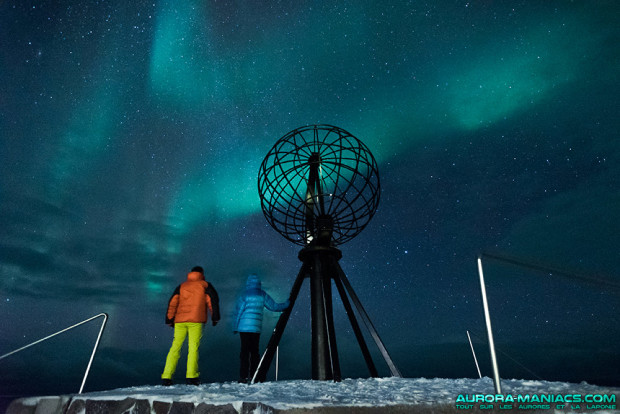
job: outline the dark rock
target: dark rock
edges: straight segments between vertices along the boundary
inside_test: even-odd
[[[266,414],[276,414],[281,411],[275,409],[274,408],[259,402],[258,403],[254,402],[243,402],[240,414],[253,414],[257,413]]]
[[[88,414],[110,414],[114,413],[121,414],[151,414],[151,407],[148,400],[137,400],[133,398],[127,398],[121,401],[113,400],[86,400],[86,401],[79,399],[72,401],[66,414],[78,414],[84,412]]]
[[[220,405],[215,405],[203,403],[200,403],[196,408],[193,414],[239,414],[235,409],[232,404]]]
[[[36,409],[36,405],[27,405],[24,403],[24,399],[16,399],[11,402],[6,411],[6,414],[34,414]]]
[[[174,401],[176,402],[173,402],[168,414],[193,414],[194,412],[195,406],[193,403],[185,402],[180,402]]]
[[[170,410],[172,403],[168,402],[154,401],[152,407],[152,411],[156,414],[168,414]]]
[[[68,408],[66,412],[66,414],[77,414],[82,413],[86,410],[85,409],[86,404],[84,400],[80,399],[76,399],[71,401]]]

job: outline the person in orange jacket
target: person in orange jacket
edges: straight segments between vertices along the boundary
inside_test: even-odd
[[[188,338],[188,351],[186,377],[186,384],[200,385],[200,375],[198,363],[200,341],[202,337],[203,327],[208,319],[208,313],[210,313],[213,326],[216,326],[220,319],[219,302],[218,294],[211,283],[205,281],[203,267],[196,266],[187,274],[187,280],[176,288],[169,301],[166,316],[166,323],[174,328],[174,338],[166,360],[165,366],[162,376],[162,384],[167,386],[172,385],[172,378],[176,369],[181,349],[186,337]]]

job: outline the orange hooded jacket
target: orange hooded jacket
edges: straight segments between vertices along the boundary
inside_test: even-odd
[[[211,318],[214,326],[218,322],[220,318],[218,294],[211,284],[205,281],[203,273],[193,271],[187,274],[187,281],[178,286],[175,290],[168,303],[168,307],[166,315],[166,323],[170,324],[187,322],[202,323],[207,322],[208,315],[207,310],[211,313]]]

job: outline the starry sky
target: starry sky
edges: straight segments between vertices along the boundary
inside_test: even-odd
[[[482,252],[512,257],[515,263],[484,257],[483,261],[501,376],[620,385],[619,325],[620,205],[619,4],[613,1],[448,1],[131,1],[7,1],[0,2],[0,353],[5,353],[104,311],[110,318],[85,391],[158,383],[173,331],[163,323],[168,297],[193,265],[202,265],[221,297],[222,323],[206,329],[200,353],[203,382],[237,380],[239,339],[230,332],[235,299],[250,271],[259,274],[267,291],[278,301],[286,299],[300,267],[298,247],[279,235],[264,219],[256,185],[261,161],[280,137],[300,126],[323,123],[342,127],[366,144],[378,162],[382,196],[376,214],[361,234],[341,246],[341,264],[404,377],[477,377],[466,333],[469,329],[484,375],[491,376],[476,260]],[[99,327],[95,322],[0,361],[0,387],[4,396],[77,392]],[[309,289],[306,282],[280,345],[280,378],[310,378]],[[343,377],[369,375],[339,299],[334,300]],[[261,344],[265,346],[278,315],[266,314]],[[381,375],[390,373],[371,345]],[[176,378],[183,381],[183,359]]]

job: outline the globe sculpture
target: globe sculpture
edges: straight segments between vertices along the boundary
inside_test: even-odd
[[[353,309],[354,306],[379,349],[393,376],[401,376],[338,261],[343,255],[336,247],[354,238],[365,228],[375,213],[379,202],[380,188],[377,164],[368,147],[347,131],[331,125],[311,125],[295,129],[278,140],[262,162],[258,176],[258,189],[263,212],[270,225],[286,239],[303,247],[298,256],[302,264],[289,296],[291,304],[281,315],[251,382],[264,381],[304,280],[310,279],[311,324],[312,328],[312,379],[340,381],[341,375],[333,316],[332,295],[332,281],[339,294],[371,376],[379,376]]]
[[[270,225],[283,236],[294,243],[304,245],[313,241],[318,234],[318,226],[326,221],[333,223],[331,243],[338,245],[345,243],[361,232],[373,217],[379,203],[380,187],[377,164],[369,149],[358,139],[343,129],[328,125],[313,125],[295,129],[278,140],[261,164],[258,181],[258,189],[264,214]]]

